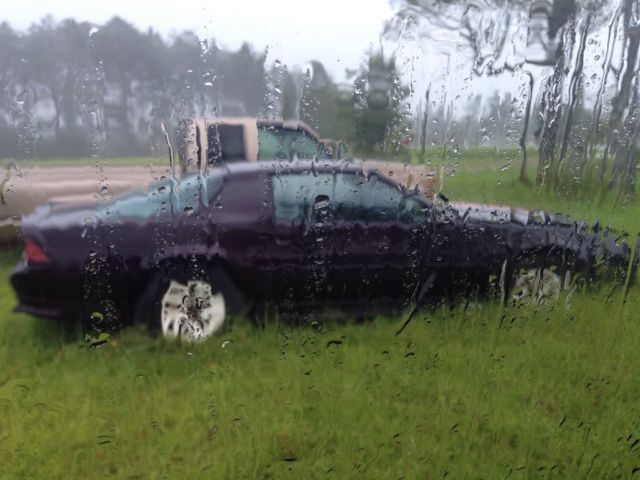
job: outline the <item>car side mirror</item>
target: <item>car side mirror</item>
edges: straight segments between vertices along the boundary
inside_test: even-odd
[[[326,195],[322,194],[316,196],[314,201],[313,208],[315,223],[325,223],[328,219],[329,215],[330,203],[330,198]]]

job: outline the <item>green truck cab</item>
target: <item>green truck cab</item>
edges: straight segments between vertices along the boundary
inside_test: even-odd
[[[240,161],[307,159],[333,159],[337,160],[346,158],[346,146],[341,142],[320,139],[317,133],[302,121],[283,121],[259,119],[248,117],[218,117],[214,118],[199,118],[182,120],[176,131],[176,139],[181,168],[183,173],[199,171],[204,172],[208,167],[227,162]]]

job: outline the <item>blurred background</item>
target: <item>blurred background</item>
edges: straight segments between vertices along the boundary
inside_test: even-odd
[[[384,157],[406,162],[433,164],[449,174],[468,156],[493,160],[500,171],[508,171],[524,184],[535,184],[573,194],[598,189],[633,195],[638,167],[638,55],[640,36],[638,0],[532,0],[441,1],[437,0],[379,0],[368,2],[314,2],[308,5],[286,0],[271,2],[194,2],[170,8],[148,3],[117,1],[97,6],[78,1],[44,2],[30,0],[0,7],[0,158],[42,161],[65,158],[165,157],[166,146],[161,124],[171,133],[183,118],[243,116],[303,120],[323,137],[348,142],[354,155]]]

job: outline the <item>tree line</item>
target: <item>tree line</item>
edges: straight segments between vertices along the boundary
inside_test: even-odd
[[[288,66],[276,61],[268,64],[266,51],[257,51],[247,42],[235,51],[220,48],[213,39],[203,41],[191,32],[182,32],[167,40],[153,30],[142,32],[118,16],[100,26],[68,19],[58,22],[46,17],[23,32],[16,31],[7,23],[0,24],[0,157],[28,158],[147,155],[154,150],[162,155],[164,138],[160,125],[175,126],[180,119],[196,116],[252,116],[303,120],[318,131],[321,137],[347,141],[358,154],[391,156],[421,142],[419,118],[408,106],[410,86],[406,85],[392,55],[387,55],[381,50],[371,50],[362,64],[350,71],[346,82],[337,84],[322,63],[314,59],[304,66]],[[459,123],[468,127],[461,133],[461,145],[484,145],[489,137],[499,144],[507,142],[500,120],[494,127],[489,119],[506,118],[505,101],[496,94],[479,110],[480,98],[472,99]],[[428,144],[442,143],[439,127],[430,125],[424,136]],[[446,114],[441,108],[430,113],[432,121]]]
[[[235,114],[256,115],[262,106],[266,87],[263,72],[265,52],[254,52],[247,43],[237,51],[227,51],[200,41],[193,33],[183,32],[168,41],[152,30],[143,33],[119,17],[115,17],[102,26],[68,19],[58,23],[47,17],[24,33],[16,32],[6,22],[0,25],[0,156],[82,156],[90,153],[116,155],[148,154],[150,141],[158,123],[192,115],[213,114],[225,108]],[[227,75],[215,75],[223,69]],[[221,91],[225,92],[224,101],[220,96]]]
[[[306,66],[286,66],[276,60],[267,64],[267,51],[257,51],[247,42],[235,51],[219,48],[214,39],[204,40],[186,30],[169,39],[152,30],[142,31],[117,16],[100,26],[68,19],[58,22],[47,16],[24,32],[15,31],[7,22],[0,24],[0,157],[27,158],[146,155],[164,141],[160,125],[176,126],[180,119],[196,116],[245,116],[303,120],[319,131],[320,135],[348,141],[367,151],[383,148],[393,122],[397,122],[402,94],[393,60],[376,53],[353,74],[358,77],[353,84],[336,84],[320,61],[312,60]],[[370,108],[367,95],[378,98],[378,104]]]

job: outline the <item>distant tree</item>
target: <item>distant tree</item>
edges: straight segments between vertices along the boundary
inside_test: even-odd
[[[224,97],[241,105],[246,115],[257,115],[264,102],[266,92],[265,87],[265,75],[264,66],[266,54],[254,52],[250,45],[245,41],[237,52],[218,51],[217,69],[222,76],[222,90]]]
[[[475,95],[469,102],[465,109],[465,115],[460,123],[461,123],[461,137],[465,146],[478,146],[481,142],[480,128],[479,124],[482,101],[482,97],[479,95]]]
[[[337,85],[335,92],[335,113],[331,127],[330,133],[326,136],[346,142],[350,144],[355,144],[355,108],[353,91],[352,87],[345,85]]]
[[[406,112],[405,100],[409,92],[407,88],[400,84],[394,58],[385,59],[383,52],[379,51],[371,54],[367,63],[363,65],[354,82],[355,126],[355,140],[358,147],[367,153],[384,150],[392,150],[394,145],[397,146],[401,135],[405,132]]]
[[[0,25],[0,108],[6,108],[9,92],[10,83],[17,81],[17,75],[20,63],[21,53],[21,47],[20,38],[7,22],[2,22]]]
[[[320,61],[311,60],[304,71],[298,69],[288,70],[284,84],[284,117],[301,120],[316,130],[321,137],[347,140],[345,133],[351,131],[353,119],[352,96],[347,93],[345,98],[345,90],[336,85],[324,66]],[[351,114],[346,114],[344,100],[351,104]]]
[[[24,63],[22,70],[23,74],[23,83],[31,83],[36,93],[36,101],[38,101],[38,93],[44,90],[52,102],[54,111],[53,127],[57,135],[61,125],[62,96],[65,77],[65,65],[59,54],[56,28],[51,17],[45,17],[40,23],[32,26],[30,30],[30,34],[23,43]]]
[[[144,76],[144,68],[146,53],[140,32],[133,26],[119,17],[113,17],[93,35],[94,39],[93,54],[104,70],[105,78],[110,93],[109,98],[105,100],[105,120],[111,148],[117,152],[127,148],[127,146],[135,144],[135,134],[131,104],[135,93],[134,88],[138,79]]]
[[[19,79],[20,61],[22,53],[22,46],[19,36],[11,27],[8,23],[2,22],[0,25],[0,157],[4,151],[5,156],[16,156],[17,152],[17,135],[13,123],[13,110],[14,100],[16,93],[16,84]]]
[[[617,91],[612,101],[612,106],[608,128],[608,141],[602,159],[600,182],[603,183],[604,175],[607,169],[608,156],[612,154],[615,158],[610,186],[620,185],[622,191],[631,192],[635,191],[636,173],[639,165],[638,144],[640,133],[640,99],[638,98],[640,86],[640,22],[637,18],[640,14],[640,2],[636,0],[625,0],[621,5],[621,16],[623,55],[624,55],[623,66],[617,74],[619,78]]]

